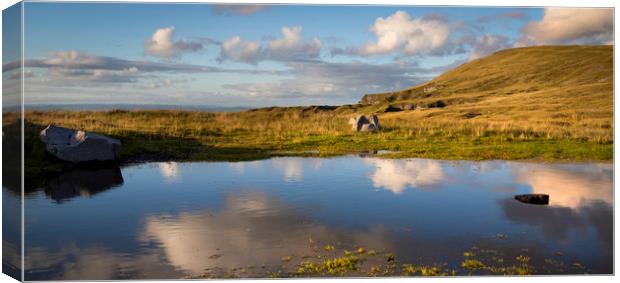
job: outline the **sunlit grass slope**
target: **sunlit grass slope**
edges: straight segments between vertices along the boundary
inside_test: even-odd
[[[455,128],[469,128],[477,135],[486,135],[489,131],[505,134],[512,138],[527,139],[563,139],[596,142],[611,142],[613,133],[613,46],[541,46],[503,50],[489,56],[462,65],[424,84],[397,92],[365,96],[366,103],[376,103],[370,107],[379,111],[390,104],[406,102],[418,103],[422,105],[440,100],[449,106],[442,108],[436,108],[420,111],[401,112],[388,116],[392,119],[414,123],[421,120],[433,124],[431,128],[450,131]]]

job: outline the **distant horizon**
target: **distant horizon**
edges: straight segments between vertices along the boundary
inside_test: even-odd
[[[365,95],[406,89],[430,80],[444,72],[469,61],[508,48],[544,45],[613,45],[613,8],[536,8],[404,6],[274,5],[117,3],[76,3],[26,2],[25,7],[24,69],[26,105],[159,105],[181,107],[253,108],[295,106],[355,104]],[[3,83],[5,93],[16,93],[19,70],[17,51],[8,49],[3,55]],[[19,16],[6,13],[8,21]],[[5,41],[16,35],[4,33]],[[12,100],[8,99],[4,103],[10,106]]]

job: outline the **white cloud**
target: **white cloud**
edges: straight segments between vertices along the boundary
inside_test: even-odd
[[[281,28],[282,38],[276,39],[269,42],[267,48],[270,58],[275,59],[287,60],[288,59],[313,58],[320,56],[320,52],[323,45],[320,39],[316,37],[307,42],[304,42],[301,35],[303,29],[301,26],[289,27],[286,26]]]
[[[242,40],[239,36],[235,36],[221,43],[220,57],[218,59],[221,61],[228,59],[247,63],[252,64],[256,64],[259,59],[261,55],[261,47],[259,42],[251,41],[246,41]]]
[[[77,66],[90,65],[88,66],[96,65],[100,65],[104,63],[104,59],[98,56],[84,53],[76,51],[61,51],[53,54],[53,56],[44,60],[43,62],[49,65],[70,67],[68,66]]]
[[[104,83],[132,83],[137,81],[139,77],[138,70],[136,67],[131,67],[127,69],[121,70],[90,69],[77,69],[52,67],[48,69],[48,78],[53,80],[60,81],[64,83],[77,83],[81,82]]]
[[[542,20],[535,22],[530,22],[524,27],[521,38],[517,45],[522,46],[536,44],[556,44],[579,43],[600,43],[607,44],[613,40],[613,9],[601,8],[546,8]]]
[[[473,43],[472,50],[471,50],[469,59],[471,60],[483,57],[499,50],[511,47],[510,46],[509,38],[499,35],[483,35]]]
[[[281,28],[282,37],[267,42],[265,47],[261,43],[256,41],[246,41],[237,36],[235,36],[221,43],[221,47],[219,61],[232,60],[251,64],[255,64],[262,60],[285,61],[290,61],[310,59],[319,57],[323,45],[320,39],[315,37],[308,41],[304,41],[301,35],[303,29],[299,26],[291,27],[284,27]]]
[[[202,43],[183,40],[173,41],[173,37],[175,32],[175,27],[167,27],[158,29],[154,32],[151,38],[145,41],[145,53],[155,57],[170,58],[178,57],[183,52],[194,52],[203,48]]]
[[[377,38],[376,42],[368,44],[359,50],[360,55],[366,56],[380,54],[386,54],[392,52],[401,52],[406,55],[431,52],[434,49],[442,47],[447,41],[450,34],[450,29],[448,25],[440,19],[435,17],[425,18],[413,18],[407,13],[403,11],[399,11],[386,18],[377,18],[374,24],[370,26],[369,30],[374,33]]]

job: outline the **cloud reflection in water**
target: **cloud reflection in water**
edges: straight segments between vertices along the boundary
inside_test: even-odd
[[[369,177],[372,181],[375,188],[382,188],[397,194],[401,194],[408,188],[427,188],[439,183],[444,179],[444,173],[441,164],[434,160],[418,159],[398,160],[396,159],[368,159],[368,163],[375,165],[376,169]]]

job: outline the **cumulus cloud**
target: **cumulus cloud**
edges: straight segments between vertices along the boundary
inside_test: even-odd
[[[251,5],[245,4],[241,5],[237,4],[217,4],[213,6],[214,10],[216,14],[225,15],[247,16],[264,10],[269,7],[265,5]]]
[[[315,58],[319,56],[323,45],[320,39],[316,37],[312,38],[311,40],[306,42],[302,39],[301,35],[303,28],[300,26],[296,26],[292,27],[282,27],[281,31],[282,35],[282,38],[272,40],[268,44],[267,50],[270,58],[278,60],[300,59],[305,58]]]
[[[154,32],[150,39],[147,39],[144,44],[145,49],[145,53],[155,57],[170,58],[178,57],[182,52],[194,52],[203,48],[203,46],[200,42],[183,40],[183,39],[175,41],[173,39],[175,31],[175,27],[167,27],[158,29]]]
[[[563,44],[576,43],[605,44],[613,41],[613,9],[601,8],[546,8],[543,17],[540,21],[527,23],[522,32],[521,37],[517,45],[522,46],[536,44]]]
[[[220,62],[228,59],[247,63],[251,64],[255,64],[258,62],[261,55],[261,47],[259,42],[251,41],[246,41],[242,40],[239,36],[235,36],[221,43],[220,56],[217,58]]]
[[[406,55],[420,54],[429,52],[436,48],[442,47],[448,40],[450,33],[449,25],[440,18],[436,17],[429,17],[413,18],[407,13],[403,11],[399,11],[385,18],[378,18],[372,26],[368,29],[376,35],[376,42],[370,43],[366,45],[359,50],[359,54],[365,56],[395,52],[401,52]]]
[[[471,60],[483,57],[499,50],[511,47],[510,39],[504,36],[498,35],[483,35],[474,42],[471,50],[469,59]]]
[[[289,61],[313,59],[319,57],[323,45],[320,39],[315,37],[308,41],[304,41],[301,34],[303,30],[301,26],[287,27],[286,26],[281,28],[282,37],[268,41],[264,46],[260,42],[243,40],[240,36],[234,36],[227,40],[221,43],[219,61],[232,60],[251,64],[255,64],[262,60]]]

